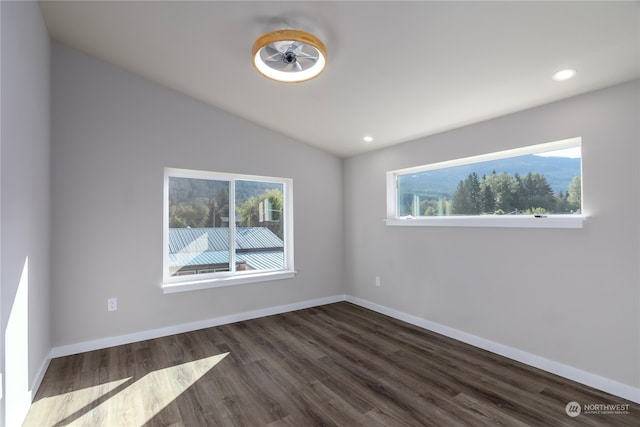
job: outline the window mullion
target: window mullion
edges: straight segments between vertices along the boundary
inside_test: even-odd
[[[229,187],[229,256],[229,272],[235,272],[236,260],[235,240],[236,230],[236,202],[235,179],[231,179]]]

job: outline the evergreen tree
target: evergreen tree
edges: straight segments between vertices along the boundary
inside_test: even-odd
[[[456,192],[454,193],[452,207],[452,213],[459,215],[476,215],[481,213],[482,207],[482,196],[480,182],[476,173],[472,172],[465,180],[459,182]]]
[[[464,181],[460,181],[458,185],[457,189],[453,196],[452,205],[452,214],[459,215],[468,215],[473,214],[473,203],[467,188],[465,185]]]
[[[580,176],[575,176],[572,180],[568,188],[567,195],[567,201],[569,205],[570,209],[576,211],[581,209],[581,180]]]
[[[466,180],[465,184],[468,188],[469,193],[471,201],[473,205],[473,214],[479,214],[482,212],[483,198],[480,182],[478,176],[475,172],[472,172]]]
[[[495,211],[496,203],[495,197],[490,185],[483,184],[486,182],[486,176],[483,180],[482,201],[482,212],[490,214]]]
[[[519,209],[523,211],[539,209],[537,213],[552,212],[555,206],[555,200],[553,191],[544,176],[538,173],[533,173],[529,172],[526,176],[520,179],[519,202]]]

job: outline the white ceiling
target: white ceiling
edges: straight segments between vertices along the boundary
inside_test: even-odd
[[[68,2],[44,1],[39,3],[48,29],[53,39],[256,123],[341,156],[348,156],[466,125],[640,77],[640,2],[518,2],[472,2],[326,1],[317,2],[225,1]],[[329,66],[317,79],[297,84],[278,83],[260,76],[250,63],[251,48],[255,39],[264,33],[285,26],[312,32],[326,42]],[[553,72],[566,67],[576,68],[579,74],[571,81],[557,82],[550,78]],[[367,144],[361,138],[370,134],[375,140]]]

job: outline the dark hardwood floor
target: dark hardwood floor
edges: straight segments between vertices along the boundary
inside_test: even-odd
[[[51,363],[25,422],[25,426],[82,425],[87,426],[378,426],[640,426],[640,405],[627,401],[348,303],[343,302],[55,359]],[[584,412],[576,417],[569,417],[564,409],[571,400],[586,405],[618,404],[623,413],[604,415]]]

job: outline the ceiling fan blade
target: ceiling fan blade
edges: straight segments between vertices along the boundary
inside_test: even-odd
[[[270,62],[268,63],[277,62],[283,62],[283,55],[279,53],[278,53],[265,58],[264,57],[264,62]]]
[[[270,61],[268,62],[268,66],[273,69],[281,71],[287,71],[287,68],[291,65],[281,60],[276,60],[278,61]]]
[[[291,72],[295,71],[294,67],[295,67],[294,63],[288,63],[282,62],[283,66],[280,68],[278,68],[282,71],[287,72]]]
[[[267,55],[272,56],[277,54],[281,54],[281,53],[273,44],[269,44],[265,46],[265,51]]]
[[[303,59],[309,60],[316,61],[318,60],[318,56],[316,56],[310,55],[302,52],[298,54],[297,57],[298,60]]]
[[[303,47],[303,43],[298,41],[292,41],[294,42],[290,43],[287,49],[287,51],[295,51]]]
[[[281,53],[286,53],[289,49],[290,43],[286,41],[276,41],[268,45],[270,46]]]

